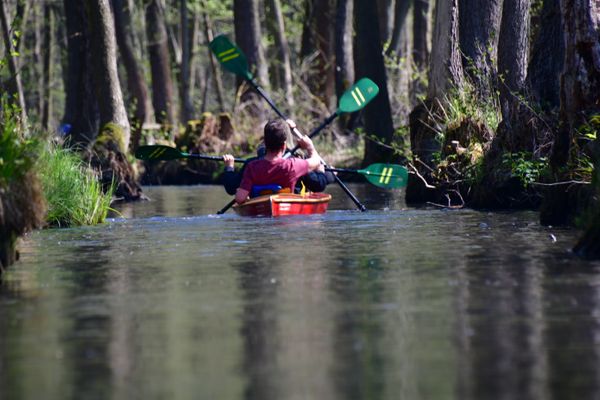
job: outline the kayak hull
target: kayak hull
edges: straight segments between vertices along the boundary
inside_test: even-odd
[[[305,195],[295,194],[281,194],[265,195],[253,198],[240,205],[234,205],[233,208],[236,213],[241,216],[264,217],[276,217],[290,215],[300,215],[321,214],[326,212],[329,202],[332,199],[331,195],[323,193],[310,193]]]

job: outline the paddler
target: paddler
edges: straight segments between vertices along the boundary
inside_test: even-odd
[[[290,128],[295,128],[295,124],[292,120],[274,119],[266,124],[264,130],[264,142],[266,152],[264,158],[249,162],[244,169],[240,186],[237,190],[235,199],[237,203],[244,203],[255,185],[278,185],[284,188],[293,189],[299,178],[313,171],[324,173],[324,167],[311,139],[305,136],[298,140],[298,145],[308,154],[306,159],[293,158],[282,158],[286,150],[286,143],[291,133]],[[228,155],[223,159],[229,159]]]
[[[225,164],[224,171],[222,178],[224,187],[227,193],[231,195],[235,195],[238,187],[240,186],[242,175],[246,165],[253,160],[264,158],[266,151],[263,143],[257,149],[257,156],[248,159],[240,171],[236,171],[234,167],[234,156],[229,154],[223,155],[223,160]],[[333,173],[328,171],[323,172],[317,171],[313,171],[298,179],[294,192],[299,193],[303,188],[311,192],[322,192],[326,189],[327,185],[335,182],[335,177]],[[288,124],[295,126],[294,120],[287,120]]]

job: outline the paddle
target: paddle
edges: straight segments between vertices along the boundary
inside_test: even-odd
[[[282,119],[287,120],[287,117],[280,111],[269,97],[257,83],[248,68],[247,60],[243,52],[224,35],[219,35],[210,42],[209,46],[223,67],[227,70],[247,80],[251,85],[270,106],[277,114]],[[361,203],[336,175],[334,175],[336,181],[344,191],[353,201],[361,211],[366,211],[366,207]],[[303,135],[296,127],[291,131],[300,139]],[[219,213],[224,212],[230,207],[225,206]],[[363,101],[358,95],[357,105]],[[322,163],[328,165],[321,159]]]
[[[345,113],[350,113],[358,111],[365,107],[379,92],[378,86],[368,78],[363,78],[358,81],[350,88],[344,92],[340,98],[338,108],[335,112],[325,119],[323,123],[312,131],[308,136],[312,138],[333,121],[338,116]],[[300,148],[297,144],[289,153],[293,154]]]
[[[406,168],[400,165],[392,164],[373,164],[364,169],[330,168],[325,168],[326,171],[348,173],[353,173],[360,174],[366,177],[369,182],[376,186],[388,189],[394,189],[404,187],[407,181],[407,172]],[[163,145],[145,145],[138,148],[135,153],[135,157],[142,160],[164,161],[184,158],[201,159],[215,161],[223,161],[223,157],[183,152],[175,148]],[[243,163],[247,160],[239,158],[234,158],[234,162]]]
[[[185,158],[192,158],[216,161],[223,161],[223,158],[219,156],[214,156],[192,153],[181,152],[181,151],[175,148],[163,145],[145,145],[138,148],[135,153],[135,157],[141,160],[171,160]],[[239,158],[235,158],[233,162],[244,163],[246,160]]]
[[[370,165],[364,169],[327,168],[325,169],[332,172],[354,173],[361,174],[366,178],[368,182],[376,186],[387,189],[397,189],[406,186],[408,177],[408,170],[403,166],[395,164],[385,164],[377,163]]]

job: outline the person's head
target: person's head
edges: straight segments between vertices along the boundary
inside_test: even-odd
[[[280,151],[285,145],[290,134],[290,129],[287,123],[282,119],[275,119],[267,122],[264,129],[264,143],[267,151],[274,152]]]

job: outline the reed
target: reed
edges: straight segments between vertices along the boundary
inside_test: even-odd
[[[110,207],[114,184],[107,193],[103,193],[97,172],[92,169],[80,159],[79,155],[72,151],[49,143],[42,152],[39,161],[39,172],[45,197],[48,205],[48,211],[46,219],[49,225],[62,227],[67,226],[90,225],[104,222]]]

